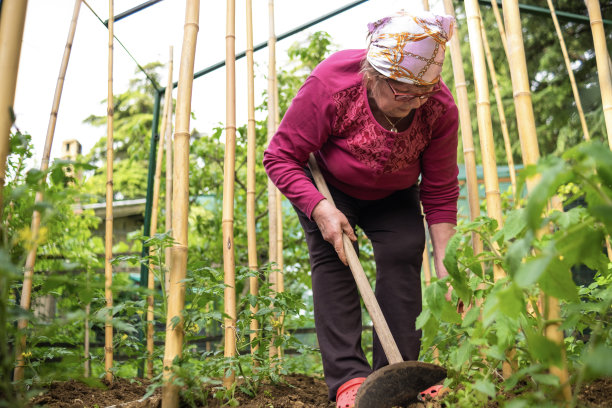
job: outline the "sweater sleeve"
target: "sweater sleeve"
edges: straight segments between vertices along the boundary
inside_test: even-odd
[[[330,93],[323,83],[315,76],[311,75],[297,93],[264,154],[263,163],[268,176],[281,192],[298,208],[310,218],[313,209],[324,197],[316,188],[304,171],[310,153],[318,151],[329,137],[335,109]]]
[[[427,224],[432,225],[439,223],[448,223],[457,224],[457,202],[459,194],[457,158],[458,128],[458,110],[451,97],[445,113],[433,124],[432,137],[429,145],[422,155],[421,162],[421,173],[420,193]]]

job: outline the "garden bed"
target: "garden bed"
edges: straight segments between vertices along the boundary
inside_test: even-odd
[[[73,380],[65,382],[58,382],[51,385],[45,394],[35,398],[32,402],[34,406],[43,406],[53,408],[92,408],[96,407],[137,408],[161,408],[161,392],[159,388],[148,400],[139,400],[146,393],[147,381],[132,381],[125,379],[117,379],[113,384],[105,389],[91,387],[83,383]],[[278,408],[333,408],[335,404],[327,400],[327,388],[323,380],[303,375],[296,374],[283,377],[287,382],[275,385],[263,385],[256,398],[252,398],[240,392],[236,392],[236,400],[240,403],[240,407],[249,408],[273,407]],[[591,408],[612,408],[612,378],[607,378],[594,381],[584,386],[579,396],[579,406]],[[211,396],[204,406],[213,407],[222,407],[222,401],[216,400]],[[437,408],[443,405],[436,403],[429,403],[427,408]],[[489,407],[497,407],[497,403],[491,403]]]

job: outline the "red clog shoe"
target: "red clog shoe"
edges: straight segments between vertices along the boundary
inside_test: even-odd
[[[336,401],[336,408],[353,408],[355,403],[355,399],[358,389],[365,380],[365,377],[357,377],[359,378],[354,378],[346,382],[340,386],[337,392]]]
[[[436,399],[440,394],[440,390],[441,390],[443,386],[441,385],[435,385],[431,387],[430,387],[419,394],[421,400],[424,401]]]

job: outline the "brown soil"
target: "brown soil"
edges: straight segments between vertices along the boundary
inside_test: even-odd
[[[101,408],[114,406],[118,408],[161,408],[161,392],[160,388],[149,400],[134,403],[146,393],[147,381],[138,380],[116,379],[113,384],[106,389],[93,388],[77,381],[58,382],[51,385],[47,393],[32,400],[32,406],[42,406],[54,408]],[[242,408],[333,408],[335,404],[327,400],[327,388],[323,380],[303,375],[296,374],[283,377],[285,383],[262,386],[256,398],[251,398],[237,391],[235,396]],[[612,378],[597,380],[584,386],[579,396],[579,406],[591,408],[612,408]],[[222,406],[222,402],[210,397],[206,406],[203,402],[201,406],[217,408]],[[430,408],[442,407],[438,402],[426,404]]]

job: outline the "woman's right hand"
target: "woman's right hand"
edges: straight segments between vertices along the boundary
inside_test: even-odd
[[[332,244],[340,259],[346,265],[348,265],[346,256],[343,245],[342,233],[346,234],[353,243],[357,238],[346,216],[327,200],[323,198],[315,207],[312,212],[312,218],[316,223],[324,239]]]

